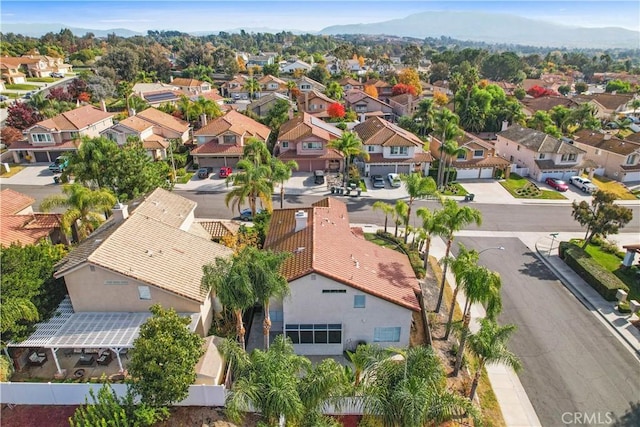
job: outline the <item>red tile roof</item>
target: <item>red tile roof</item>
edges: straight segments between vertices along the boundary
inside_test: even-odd
[[[206,143],[195,148],[192,152],[194,154],[215,154],[223,156],[230,156],[235,157],[239,156],[243,154],[243,147],[236,145],[232,145],[220,144],[216,141],[211,140]]]
[[[406,255],[393,250],[381,247],[365,240],[350,228],[346,204],[333,198],[326,198],[305,209],[283,209],[274,211],[265,243],[265,248],[292,253],[283,265],[283,273],[289,282],[314,272],[341,283],[414,311],[421,310],[415,293],[419,288],[417,279]],[[295,233],[296,220],[295,216],[299,210],[308,214],[307,226]]]
[[[31,127],[40,126],[49,129],[53,129],[58,131],[71,130],[71,131],[84,129],[90,125],[100,122],[113,116],[113,114],[105,112],[90,105],[86,105],[60,114],[52,118],[41,121]]]
[[[266,141],[272,129],[234,110],[232,110],[223,116],[212,121],[204,127],[197,131],[194,135],[199,136],[217,136],[225,132],[229,131],[239,135],[247,134],[258,138]]]
[[[31,206],[35,203],[35,199],[26,195],[15,191],[11,189],[3,189],[0,193],[0,215],[4,216],[9,215],[13,215]]]

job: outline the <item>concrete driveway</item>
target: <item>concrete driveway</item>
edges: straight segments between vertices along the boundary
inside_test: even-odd
[[[38,186],[51,185],[60,185],[54,183],[54,176],[60,176],[59,174],[55,174],[48,170],[49,163],[35,163],[31,164],[26,164],[23,170],[22,170],[15,175],[9,178],[0,178],[0,184],[27,185],[34,185]]]

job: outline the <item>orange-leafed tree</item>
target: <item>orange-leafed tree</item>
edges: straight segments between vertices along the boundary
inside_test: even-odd
[[[378,93],[376,88],[372,85],[365,85],[364,88],[364,92],[371,96],[372,97],[377,99],[378,97]]]
[[[242,57],[238,56],[236,60],[240,71],[246,71],[246,64]]]
[[[407,94],[416,95],[416,91],[414,87],[403,83],[399,83],[395,85],[394,85],[392,89],[393,96],[394,95]]]
[[[331,103],[327,109],[327,114],[332,118],[343,118],[345,115],[345,108],[342,104],[338,103]]]
[[[13,127],[9,126],[4,126],[0,132],[0,137],[3,143],[9,146],[13,143],[20,140],[25,139],[21,131]]]
[[[446,94],[442,92],[435,92],[433,96],[434,102],[437,105],[441,107],[445,105],[449,102],[449,100]]]
[[[422,87],[419,75],[416,69],[412,68],[404,68],[399,74],[398,79],[399,83],[402,83],[414,87],[417,94],[422,93]]]

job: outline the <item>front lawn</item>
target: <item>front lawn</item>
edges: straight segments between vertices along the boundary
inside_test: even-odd
[[[22,90],[26,91],[35,90],[39,89],[40,86],[27,84],[7,84],[9,85],[5,85],[5,88],[9,90]]]
[[[185,184],[189,182],[193,176],[195,174],[191,172],[186,172],[184,175],[180,176],[177,177],[176,182],[181,184]]]
[[[453,182],[447,185],[442,193],[442,195],[449,196],[464,196],[468,194],[469,194],[467,190],[458,183]]]
[[[38,78],[27,78],[28,83],[29,82],[48,83],[52,83],[58,80],[58,79],[51,77],[40,77]]]
[[[508,179],[502,180],[499,182],[514,198],[537,199],[543,199],[566,200],[566,198],[560,192],[541,189],[531,181],[516,174],[511,173]]]
[[[592,182],[599,187],[599,189],[615,194],[616,198],[622,200],[636,200],[637,198],[629,189],[619,182],[599,175],[593,175]]]
[[[11,99],[15,99],[23,97],[22,96],[21,94],[12,92],[2,92],[0,94],[6,96]]]
[[[13,176],[20,172],[20,171],[24,169],[24,166],[19,165],[12,163],[9,164],[10,171],[6,173],[6,169],[4,167],[0,167],[0,177],[4,178],[8,178]]]

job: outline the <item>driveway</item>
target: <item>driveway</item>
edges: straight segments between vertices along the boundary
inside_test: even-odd
[[[10,184],[15,185],[30,185],[43,186],[47,185],[56,186],[60,184],[54,184],[54,176],[60,174],[54,174],[48,169],[49,163],[34,163],[30,164],[23,164],[25,168],[10,178],[0,178],[0,185]]]

